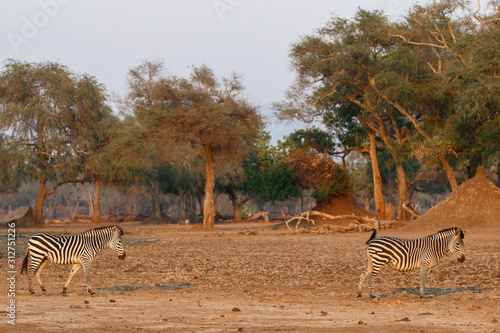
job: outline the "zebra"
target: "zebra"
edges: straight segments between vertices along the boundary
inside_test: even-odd
[[[65,295],[68,287],[71,281],[80,268],[83,268],[87,284],[87,290],[89,294],[94,295],[91,285],[90,272],[90,266],[97,253],[105,247],[108,246],[115,251],[119,259],[123,260],[126,256],[122,243],[123,230],[117,226],[95,228],[75,235],[52,235],[48,233],[41,233],[33,236],[29,239],[26,254],[22,264],[21,274],[27,273],[29,288],[31,295],[35,293],[32,287],[32,277],[35,276],[43,292],[47,292],[40,278],[40,274],[43,268],[49,261],[58,264],[73,264],[69,277],[64,286],[62,294]],[[28,269],[28,257],[30,257],[30,264]]]
[[[361,274],[359,283],[357,296],[361,298],[361,292],[363,284],[366,278],[370,275],[370,297],[375,298],[373,285],[375,277],[379,274],[382,267],[387,264],[391,268],[400,272],[415,270],[420,268],[420,275],[421,277],[419,297],[424,299],[424,290],[426,281],[430,270],[438,264],[439,259],[450,251],[457,257],[457,261],[461,263],[465,261],[464,246],[463,241],[464,233],[461,229],[456,227],[442,230],[436,233],[423,238],[415,239],[406,239],[384,236],[376,238],[377,230],[375,230],[367,242],[368,266],[366,270]]]

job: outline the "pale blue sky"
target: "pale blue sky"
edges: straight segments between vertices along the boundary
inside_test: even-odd
[[[126,92],[126,76],[129,68],[138,65],[142,59],[162,59],[170,73],[177,75],[187,75],[192,65],[205,64],[213,68],[217,75],[228,75],[233,71],[242,74],[247,94],[256,104],[264,105],[281,100],[287,87],[292,83],[294,75],[290,70],[288,54],[292,43],[297,42],[300,36],[311,33],[326,23],[333,15],[350,18],[358,8],[384,10],[393,20],[405,13],[413,1],[401,0],[353,0],[349,1],[305,0],[88,0],[38,0],[4,1],[0,4],[0,61],[10,58],[32,62],[51,60],[62,63],[78,73],[87,73],[94,76],[112,92],[122,94]],[[274,124],[274,131],[279,131],[281,124]]]

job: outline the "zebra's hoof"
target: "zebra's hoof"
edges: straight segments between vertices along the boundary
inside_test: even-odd
[[[32,296],[35,295],[35,292],[30,290],[30,293]]]

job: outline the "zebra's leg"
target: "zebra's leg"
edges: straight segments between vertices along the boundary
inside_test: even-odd
[[[42,270],[47,263],[48,261],[47,257],[44,257],[38,267],[34,275],[41,288],[42,292],[46,292],[46,290],[41,280],[40,275]]]
[[[79,270],[82,267],[81,264],[75,263],[72,268],[68,279],[63,287],[63,291],[62,293],[63,295],[66,294],[67,289],[70,283],[75,275]]]
[[[85,274],[87,285],[87,290],[89,294],[93,295],[95,294],[92,289],[91,285],[90,268],[90,263],[88,262],[84,262],[86,263],[82,263],[82,266]]]
[[[420,270],[421,279],[420,286],[420,290],[419,294],[421,299],[425,298],[424,295],[424,291],[427,278],[430,271],[430,270],[429,266],[423,264]]]
[[[368,259],[368,266],[361,275],[358,287],[357,296],[358,298],[361,297],[362,291],[362,287],[366,278],[370,275],[373,269],[373,265],[370,256]]]
[[[32,280],[33,276],[36,276],[39,284],[41,285],[42,289],[44,292],[44,288],[41,283],[38,276],[36,275],[41,267],[43,267],[44,263],[44,260],[46,260],[46,257],[39,258],[30,254],[30,264],[28,269],[27,270],[27,274],[29,289],[30,294],[33,295],[35,294],[33,287]]]
[[[380,272],[382,267],[383,267],[383,264],[375,264],[377,265],[373,265],[373,267],[369,280],[370,297],[372,298],[376,298],[376,296],[374,292],[374,281],[377,276]]]
[[[30,267],[28,270],[27,275],[28,281],[29,291],[31,295],[34,295],[35,293],[32,286],[32,278],[34,274],[33,273],[33,269]]]

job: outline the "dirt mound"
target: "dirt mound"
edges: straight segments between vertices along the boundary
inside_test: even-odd
[[[465,182],[455,189],[447,199],[441,202],[409,225],[406,229],[420,230],[424,229],[429,231],[438,230],[451,227],[460,227],[467,230],[485,228],[500,228],[500,189],[495,186],[486,176],[484,168],[480,167],[475,177]]]
[[[43,224],[38,223],[34,218],[33,214],[33,210],[30,206],[25,214],[25,215],[20,218],[16,220],[11,220],[16,223],[16,227],[21,228],[21,227],[26,228],[34,228],[41,227]]]
[[[352,195],[347,196],[338,198],[333,198],[327,201],[322,201],[317,204],[312,210],[319,211],[333,216],[340,215],[353,215],[365,217],[365,216],[372,217],[376,216],[372,212],[367,211],[360,207]]]
[[[373,213],[365,210],[359,206],[355,199],[352,195],[347,195],[347,196],[335,198],[331,198],[327,201],[320,201],[312,210],[327,214],[333,216],[349,215],[353,215],[361,217],[376,217]],[[321,226],[325,224],[338,226],[342,227],[346,227],[354,221],[351,219],[331,220],[322,216],[312,216],[311,218],[315,220],[316,226]]]

